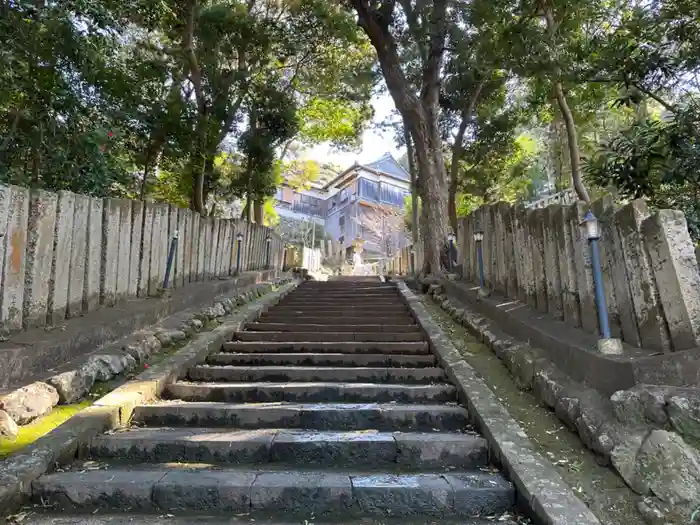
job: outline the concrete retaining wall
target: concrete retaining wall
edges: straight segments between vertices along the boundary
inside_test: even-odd
[[[643,200],[637,200],[618,208],[608,199],[602,199],[591,206],[601,225],[600,249],[603,280],[613,336],[619,337],[632,346],[664,352],[690,349],[700,346],[700,276],[694,249],[683,213],[664,209],[652,214]],[[460,221],[458,233],[459,257],[465,281],[478,282],[476,247],[472,233],[478,228],[484,232],[483,250],[485,283],[488,288],[509,299],[523,301],[544,314],[594,333],[598,330],[590,253],[584,229],[579,225],[589,207],[581,201],[568,205],[556,204],[533,210],[501,203],[483,207]]]
[[[163,284],[171,240],[178,231],[177,248],[170,275],[170,287],[177,288],[208,280],[226,278],[236,273],[236,234],[243,233],[240,271],[267,268],[279,268],[282,260],[283,241],[268,228],[240,221],[200,217],[192,211],[165,204],[117,199],[98,199],[63,191],[58,193],[0,185],[0,329],[12,331],[60,323],[67,318],[76,317],[105,306],[112,306],[123,299],[160,295]]]

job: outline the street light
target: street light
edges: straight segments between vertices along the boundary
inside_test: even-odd
[[[484,237],[484,232],[479,227],[474,231],[473,236],[476,246],[478,268],[479,280],[479,296],[483,297],[487,297],[489,295],[485,287],[484,268],[483,259],[482,244]]]
[[[585,228],[586,236],[590,246],[595,298],[598,314],[600,338],[598,341],[598,350],[604,354],[621,354],[623,350],[621,340],[611,337],[609,321],[609,317],[605,295],[598,242],[600,238],[600,225],[598,220],[590,209],[585,215],[580,225]]]
[[[237,244],[237,252],[236,261],[237,259],[236,268],[236,275],[240,275],[241,250],[243,237],[243,234],[239,232],[236,236]]]
[[[269,234],[266,238],[267,247],[266,258],[266,269],[270,269],[270,254],[272,238]]]
[[[415,248],[411,245],[410,254],[410,258],[411,272],[414,277],[416,275],[415,264],[415,256],[416,252]]]

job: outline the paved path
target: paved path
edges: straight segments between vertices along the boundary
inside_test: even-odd
[[[468,412],[457,403],[456,389],[447,380],[421,332],[393,285],[372,281],[341,280],[324,283],[305,282],[206,361],[183,372],[182,377],[167,389],[167,401],[136,407],[133,428],[97,437],[88,448],[89,459],[66,471],[44,476],[34,484],[34,499],[51,506],[53,514],[32,522],[36,524],[66,524],[176,523],[245,524],[340,523],[354,525],[454,523],[464,525],[483,525],[486,519],[513,510],[514,490],[510,483],[488,464],[488,443],[470,429]],[[87,514],[85,518],[67,518],[65,512]]]

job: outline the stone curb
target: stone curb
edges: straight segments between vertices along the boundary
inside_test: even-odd
[[[579,499],[561,477],[552,464],[536,452],[528,437],[491,390],[478,376],[431,317],[421,302],[403,281],[398,281],[397,286],[405,301],[412,311],[418,323],[429,339],[430,344],[448,375],[458,388],[476,427],[488,441],[493,454],[516,487],[519,501],[539,525],[600,525],[599,521],[586,505]]]
[[[95,436],[128,423],[136,405],[149,402],[159,397],[166,385],[179,375],[181,371],[215,351],[246,323],[256,319],[296,287],[299,281],[293,281],[260,300],[247,304],[234,314],[224,319],[221,325],[196,337],[176,353],[100,399],[92,406],[73,416],[61,425],[21,451],[10,456],[0,464],[0,517],[12,513],[23,504],[30,495],[32,482],[61,464],[69,463],[74,459],[80,445],[86,443]]]
[[[78,364],[76,368],[63,370],[59,373],[42,381],[37,381],[0,396],[0,437],[14,438],[19,430],[18,425],[26,424],[50,412],[55,406],[77,402],[89,393],[96,381],[108,381],[119,375],[130,371],[156,353],[163,347],[189,339],[202,329],[205,323],[230,314],[236,306],[245,304],[266,292],[274,285],[284,284],[289,278],[283,277],[270,283],[257,283],[245,286],[215,300],[212,306],[204,308],[183,321],[177,329],[165,329],[158,326],[183,313],[173,315],[148,328],[143,329],[113,343],[106,345],[87,357],[85,362]]]
[[[679,504],[685,495],[670,489],[674,484],[662,475],[676,469],[673,460],[675,454],[688,459],[688,463],[696,463],[692,458],[696,455],[680,436],[666,430],[660,419],[670,419],[663,406],[668,399],[682,399],[683,391],[688,389],[646,385],[616,392],[610,400],[594,389],[580,384],[570,378],[547,359],[542,351],[512,338],[503,332],[490,319],[472,312],[461,303],[446,296],[442,284],[431,284],[427,293],[446,313],[476,336],[501,359],[521,390],[530,391],[546,407],[553,410],[562,423],[577,434],[583,444],[614,469],[633,491],[645,497],[636,506],[650,525],[686,524],[694,507]],[[649,479],[639,469],[647,459],[639,458],[642,451],[644,456],[658,455],[655,462],[660,470]],[[673,506],[656,498],[656,491],[670,499],[681,498]],[[693,484],[700,494],[700,470]]]

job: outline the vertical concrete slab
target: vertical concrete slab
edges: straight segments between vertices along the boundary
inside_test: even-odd
[[[70,270],[72,239],[75,208],[75,194],[65,191],[59,191],[58,195],[51,274],[49,285],[48,310],[47,323],[53,325],[60,324],[66,319],[69,299]]]
[[[643,200],[634,200],[615,213],[615,223],[619,232],[634,310],[640,338],[641,347],[661,351],[671,351],[670,339],[663,314],[663,308],[660,302],[659,293],[653,272],[650,258],[644,245],[641,233],[642,222],[649,217],[650,213],[646,204]]]
[[[175,274],[176,283],[178,287],[183,287],[185,284],[185,250],[187,230],[187,210],[181,208],[177,208],[178,234],[178,239],[176,255]]]
[[[137,297],[139,295],[139,283],[141,267],[141,260],[142,240],[144,225],[144,201],[131,201],[131,213],[130,236],[131,240],[127,295],[130,297]]]
[[[179,207],[170,204],[168,213],[169,217],[167,238],[166,251],[166,269],[172,241],[175,232],[179,230]],[[177,274],[178,246],[174,255],[171,268],[171,272],[169,278],[169,288],[177,288],[178,285],[177,280]]]
[[[155,203],[146,200],[143,207],[143,226],[141,238],[140,261],[138,292],[138,297],[147,297],[149,292],[153,232],[153,228],[155,216]]]
[[[200,236],[201,229],[200,222],[200,215],[192,211],[191,218],[191,230],[192,234],[191,253],[191,265],[190,282],[196,282],[200,280],[199,271]]]
[[[120,199],[118,204],[120,209],[119,230],[119,243],[117,268],[116,301],[122,300],[128,297],[130,273],[132,242],[132,200]]]
[[[593,203],[592,208],[600,222],[601,238],[598,243],[600,252],[601,264],[611,331],[613,337],[622,338],[622,327],[620,311],[617,300],[614,275],[615,255],[614,251],[613,230],[614,225],[612,219],[613,208],[612,199],[609,197],[605,197]]]
[[[201,281],[205,280],[205,270],[206,258],[208,253],[207,246],[207,230],[208,224],[206,218],[198,215],[199,229],[199,236],[198,257],[197,270],[198,280]]]
[[[481,216],[480,218],[484,234],[482,245],[482,251],[484,280],[487,288],[492,289],[493,287],[492,273],[493,250],[492,250],[494,239],[494,226],[492,222],[491,207],[490,205],[485,205],[480,208]]]
[[[83,298],[87,269],[87,250],[90,209],[90,198],[82,195],[74,195],[74,203],[73,224],[70,255],[70,269],[68,291],[67,317],[79,317],[83,311]]]
[[[519,301],[526,303],[530,303],[530,288],[529,284],[532,273],[528,266],[531,251],[528,247],[528,237],[527,214],[524,205],[517,205],[514,210],[515,240],[514,249],[516,260],[516,268],[518,284],[518,292],[517,297]]]
[[[576,278],[575,263],[575,256],[573,248],[571,230],[567,216],[567,208],[558,204],[553,210],[553,227],[556,232],[556,248],[558,255],[564,321],[570,325],[576,327],[581,327],[581,320],[578,287]]]
[[[216,218],[212,218],[212,253],[210,261],[210,272],[213,279],[218,278],[218,269],[219,261],[221,256],[219,248],[220,248],[221,224],[222,223],[221,219]]]
[[[232,240],[232,235],[233,225],[231,220],[224,220],[224,238],[222,248],[222,259],[219,272],[220,276],[224,277],[228,277],[231,264]]]
[[[104,200],[96,198],[90,198],[87,250],[87,257],[85,281],[83,296],[83,311],[95,311],[100,305],[102,266],[103,225],[104,217]]]
[[[502,219],[504,226],[504,242],[505,280],[506,291],[507,297],[514,299],[518,299],[518,285],[516,264],[515,243],[514,212],[514,207],[508,206],[503,210]]]
[[[159,287],[162,288],[167,266],[167,262],[170,245],[171,236],[170,235],[170,206],[167,204],[162,204],[162,218],[160,254],[160,282]]]
[[[167,205],[153,204],[153,221],[150,244],[150,260],[149,269],[148,292],[149,296],[157,296],[162,285],[162,270],[164,266],[162,259],[164,252],[163,247],[165,234],[164,231],[167,232]]]
[[[58,198],[56,194],[40,190],[31,190],[30,199],[26,259],[25,292],[23,306],[23,328],[41,327],[46,325],[48,308],[49,287],[52,265],[57,205]]]
[[[186,209],[182,209],[182,214],[181,219],[183,227],[182,236],[183,257],[182,276],[182,281],[184,285],[188,284],[190,281],[192,273],[192,266],[191,262],[192,258],[192,247],[193,239],[192,230],[193,216],[191,210]]]
[[[544,258],[544,264],[547,287],[548,305],[548,313],[557,320],[564,320],[564,312],[562,296],[562,289],[560,269],[556,217],[561,205],[554,205],[543,208]]]
[[[0,240],[0,244],[2,267],[2,290],[0,295],[1,305],[0,316],[1,324],[4,329],[13,331],[22,329],[25,288],[27,241],[27,228],[29,217],[30,195],[27,189],[14,186],[0,186],[0,200],[1,204],[0,219],[4,235]]]
[[[581,326],[586,330],[592,333],[598,333],[599,331],[594,292],[593,278],[589,246],[583,230],[580,223],[590,207],[583,201],[578,201],[567,208],[568,225],[571,233],[575,269],[581,317]]]
[[[101,277],[101,304],[111,306],[115,304],[116,300],[119,254],[120,232],[121,227],[120,220],[120,215],[121,207],[118,199],[104,199],[103,222],[102,266]]]
[[[547,285],[544,264],[544,231],[543,233],[544,214],[542,209],[528,210],[527,216],[530,246],[532,255],[532,268],[534,280],[534,293],[535,305],[540,312],[544,313],[548,313],[548,300]]]
[[[700,342],[700,276],[692,242],[688,233],[686,221],[683,212],[672,210],[661,210],[643,221],[642,228],[645,244],[651,259],[653,273],[655,277],[669,332],[673,350],[677,351],[697,347]]]

